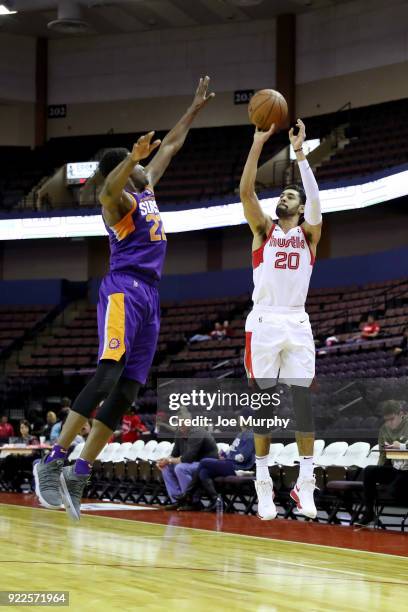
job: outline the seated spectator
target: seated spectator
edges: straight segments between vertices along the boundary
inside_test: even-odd
[[[141,438],[144,434],[145,436],[151,433],[141,420],[140,416],[135,413],[135,410],[132,406],[124,416],[123,416],[120,429],[114,432],[114,441],[119,441],[123,443],[128,442],[134,442]]]
[[[405,327],[403,331],[403,338],[401,343],[399,347],[395,347],[393,352],[394,354],[394,363],[397,365],[402,357],[406,356],[408,353],[408,327]]]
[[[45,436],[46,440],[50,440],[50,436],[52,428],[56,423],[57,421],[57,417],[54,411],[48,411],[46,417],[46,423],[43,427],[41,433],[42,436]]]
[[[205,511],[214,511],[216,507],[216,503],[218,495],[214,485],[213,479],[220,476],[224,477],[234,475],[241,470],[251,470],[255,463],[255,452],[253,432],[249,428],[242,426],[241,431],[233,441],[227,454],[221,451],[218,458],[205,458],[200,461],[195,476],[183,495],[178,500],[180,505],[179,510],[188,510],[192,509],[192,495],[201,487],[208,495],[210,500],[210,504]],[[249,409],[242,412],[242,416],[246,417],[254,413]]]
[[[226,330],[220,322],[216,322],[214,326],[213,332],[212,330],[210,334],[210,335],[213,340],[221,340],[225,338],[226,336]]]
[[[225,332],[225,337],[228,338],[232,337],[234,334],[234,330],[230,325],[228,320],[225,320],[223,323],[223,328]]]
[[[17,443],[23,443],[27,445],[35,445],[39,444],[39,440],[35,436],[31,435],[31,428],[30,424],[26,419],[21,420],[19,425],[20,427],[20,436]]]
[[[339,339],[334,335],[330,335],[332,336],[328,336],[325,340],[325,346],[328,347],[333,346],[340,343]]]
[[[363,326],[360,333],[361,339],[367,340],[368,339],[373,339],[378,336],[380,332],[380,328],[379,324],[375,320],[374,315],[369,315],[367,321]]]
[[[27,454],[12,453],[0,460],[3,478],[7,483],[8,487],[15,491],[21,492],[21,486],[31,478],[33,460],[40,459],[40,453],[35,450]],[[30,433],[31,428],[30,423],[24,419],[19,423],[20,432],[20,436],[18,440],[18,444],[24,444],[28,446],[40,444],[38,439]]]
[[[376,483],[389,485],[390,493],[394,498],[408,502],[408,460],[387,460],[384,451],[393,449],[398,450],[407,448],[408,440],[408,417],[402,412],[400,402],[393,400],[383,402],[382,406],[384,419],[384,423],[379,432],[378,443],[381,450],[378,465],[367,466],[364,471],[364,494],[366,506],[364,514],[357,524],[367,525],[375,519],[374,506],[376,495]]]
[[[165,507],[169,510],[177,509],[179,505],[178,499],[185,491],[189,485],[198,466],[201,459],[210,457],[217,458],[218,454],[217,444],[211,434],[201,427],[197,427],[187,426],[183,424],[178,429],[176,433],[174,446],[170,457],[158,461],[157,464],[162,472],[167,492],[171,500],[171,504]],[[182,415],[185,419],[190,416],[185,410]]]
[[[8,443],[8,441],[9,437],[13,437],[14,435],[14,429],[12,425],[8,422],[8,416],[4,414],[3,414],[0,419],[0,444],[3,443]]]
[[[55,443],[61,433],[62,427],[69,413],[70,408],[67,406],[63,406],[60,411],[58,417],[59,415],[59,420],[52,427],[50,433],[50,442]]]

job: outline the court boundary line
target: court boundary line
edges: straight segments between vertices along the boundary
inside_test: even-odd
[[[373,555],[379,555],[394,558],[398,558],[407,561],[408,556],[396,555],[396,554],[372,551],[361,550],[353,548],[334,546],[323,544],[317,544],[306,542],[301,542],[294,540],[289,540],[265,537],[261,536],[236,533],[232,532],[218,531],[195,527],[190,527],[178,525],[170,525],[163,523],[157,523],[136,519],[138,520],[119,517],[104,516],[96,514],[86,514],[82,516],[89,516],[101,519],[112,519],[126,522],[135,523],[139,522],[148,525],[160,525],[163,527],[170,527],[180,529],[184,529],[205,532],[203,533],[219,534],[231,536],[236,536],[242,538],[250,538],[259,539],[264,541],[279,542],[315,547],[346,551],[350,551],[354,553],[361,553]],[[62,515],[61,511],[32,506],[26,506],[15,504],[11,504],[0,502],[0,506],[9,506],[49,512],[54,512]]]

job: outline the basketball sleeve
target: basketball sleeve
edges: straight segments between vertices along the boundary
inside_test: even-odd
[[[312,225],[319,225],[322,221],[321,206],[318,186],[312,170],[306,159],[298,162],[303,185],[306,195],[306,201],[304,215],[306,222]]]

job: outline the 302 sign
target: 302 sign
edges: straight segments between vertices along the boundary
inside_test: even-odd
[[[58,105],[49,105],[48,108],[48,118],[52,119],[53,118],[65,118],[67,115],[67,105],[65,104],[62,104]]]
[[[234,104],[238,105],[239,104],[248,104],[251,98],[254,94],[254,89],[249,89],[251,90],[238,90],[234,91]]]

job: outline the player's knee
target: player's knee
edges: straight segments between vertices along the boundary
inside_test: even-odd
[[[117,362],[110,360],[104,360],[100,361],[96,370],[93,380],[98,391],[103,397],[107,397],[119,380],[124,367],[124,363],[125,357],[123,356],[121,360]]]
[[[130,407],[136,398],[140,385],[138,382],[128,379],[120,379],[103,404],[98,412],[97,416],[98,420],[105,424],[110,430],[115,430],[123,416]]]

